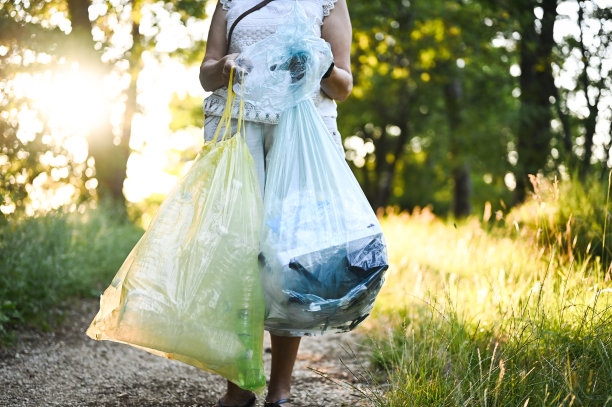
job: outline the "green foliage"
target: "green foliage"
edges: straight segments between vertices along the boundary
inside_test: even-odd
[[[191,126],[203,128],[204,116],[202,112],[202,99],[188,94],[182,96],[175,93],[170,102],[169,107],[172,114],[172,119],[169,126],[172,131],[176,131]]]
[[[77,204],[96,195],[123,201],[122,189],[129,153],[130,123],[138,108],[136,82],[142,67],[142,55],[145,50],[163,56],[171,55],[188,63],[199,62],[203,55],[204,39],[190,29],[207,16],[205,0],[166,0],[161,2],[146,0],[128,0],[111,3],[101,2],[94,12],[89,1],[43,0],[17,1],[0,0],[0,109],[2,113],[0,120],[0,206],[4,206],[4,213],[32,211],[31,196],[42,190],[52,191],[69,183],[75,189],[74,200]],[[113,93],[119,93],[110,103],[120,104],[125,102],[125,111],[120,128],[111,128],[110,109],[92,107],[98,116],[96,125],[78,131],[77,137],[87,137],[89,155],[95,158],[95,174],[93,160],[76,163],[71,155],[65,153],[64,138],[71,135],[64,129],[50,126],[53,118],[45,115],[45,107],[25,98],[16,83],[23,82],[25,74],[33,75],[28,79],[53,78],[53,72],[64,70],[71,66],[96,77],[92,82],[103,82],[103,76],[112,73],[121,77],[130,76],[130,81],[115,81]],[[162,52],[155,50],[158,36],[166,34],[169,20],[180,24],[191,37],[186,41],[177,42]],[[140,22],[143,17],[154,28],[140,31]],[[118,40],[117,32],[129,33],[132,41]],[[63,174],[67,171],[67,176],[43,176],[59,172]],[[105,106],[106,98],[90,93],[91,97],[101,98]],[[86,187],[86,182],[95,176],[97,182],[92,182]],[[54,182],[38,182],[52,177]],[[31,113],[25,120],[23,112]]]
[[[403,321],[394,327],[388,337],[378,339],[374,344],[374,363],[385,371],[391,383],[390,389],[376,404],[382,406],[456,406],[460,405],[517,406],[532,405],[549,406],[570,405],[573,399],[575,405],[610,405],[612,401],[609,389],[612,384],[612,360],[608,356],[612,346],[611,312],[592,306],[584,307],[585,326],[569,329],[563,320],[560,324],[545,311],[535,306],[529,306],[501,320],[494,328],[482,328],[477,321],[465,321],[454,308],[438,309],[436,303],[412,309]]]
[[[379,0],[351,5],[354,38],[352,48],[353,73],[355,84],[351,98],[340,105],[340,130],[346,137],[347,157],[371,202],[376,206],[397,205],[403,208],[432,204],[436,213],[446,213],[453,200],[452,169],[467,166],[475,179],[487,174],[494,180],[486,187],[489,200],[496,201],[505,194],[506,188],[501,181],[510,167],[505,157],[512,132],[513,113],[517,106],[511,92],[517,81],[507,74],[508,65],[514,58],[513,53],[505,48],[492,46],[492,41],[498,34],[502,17],[484,2],[470,1],[460,5],[454,1],[438,0],[432,2]],[[448,91],[451,87],[457,91],[456,107],[449,103]],[[482,24],[483,15],[487,17],[491,24]],[[355,137],[363,142],[355,142]]]
[[[591,175],[583,183],[575,176],[570,183],[561,183],[558,205],[558,214],[556,222],[556,232],[565,232],[564,237],[566,242],[571,243],[573,251],[579,254],[583,253],[589,256],[593,255],[600,256],[604,265],[608,264],[612,258],[612,234],[610,230],[609,185]]]
[[[0,2],[0,47],[4,49],[0,54],[0,112],[0,178],[0,206],[10,206],[18,215],[23,215],[34,180],[41,175],[39,186],[52,189],[60,185],[71,184],[74,188],[74,202],[79,203],[89,195],[84,185],[88,178],[85,174],[88,164],[74,162],[63,146],[51,141],[50,132],[44,112],[37,111],[35,102],[16,92],[13,81],[21,74],[35,74],[46,69],[54,69],[58,67],[57,55],[69,56],[74,50],[66,34],[56,27],[44,27],[40,24],[32,22],[37,17],[41,17],[57,4],[39,1],[28,2],[29,7],[23,10],[24,3]],[[19,113],[29,112],[28,119],[29,128],[20,135],[19,122]],[[32,57],[37,54],[46,55],[49,60],[44,64]],[[60,178],[51,176],[53,172],[59,172],[67,170],[67,175]],[[0,212],[0,218],[4,217],[4,213]]]
[[[612,260],[612,243],[610,205],[610,179],[603,181],[593,175],[582,182],[575,173],[569,181],[559,183],[548,181],[542,177],[531,177],[534,192],[525,204],[513,209],[506,218],[506,222],[514,225],[518,228],[520,237],[543,247],[554,246],[571,261],[575,256],[581,261],[591,261],[602,267],[604,273]]]
[[[391,268],[370,320],[366,325],[371,335],[375,370],[373,377],[384,385],[381,392],[373,391],[369,395],[374,404],[380,406],[527,406],[612,405],[612,294],[612,283],[599,273],[597,265],[577,260],[569,261],[566,255],[558,251],[555,243],[545,248],[517,235],[513,224],[493,234],[486,231],[478,220],[470,219],[456,226],[443,223],[426,211],[412,215],[390,215],[382,222],[390,249]]]
[[[74,297],[99,295],[143,232],[115,215],[117,211],[109,207],[86,210],[83,214],[56,212],[37,217],[10,217],[6,222],[0,223],[0,340],[10,337],[11,331],[20,325],[27,325],[47,327],[61,315],[61,306]]]

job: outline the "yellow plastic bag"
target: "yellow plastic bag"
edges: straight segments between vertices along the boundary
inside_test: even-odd
[[[265,306],[258,260],[262,213],[262,200],[254,165],[244,138],[243,101],[236,135],[231,137],[231,110],[236,96],[232,91],[213,141],[206,143],[187,174],[182,178],[160,207],[146,232],[130,253],[110,285],[101,297],[100,310],[87,330],[87,335],[94,339],[121,342],[219,374],[245,389],[261,390],[265,385],[262,357],[264,312]],[[223,140],[215,142],[221,131]]]

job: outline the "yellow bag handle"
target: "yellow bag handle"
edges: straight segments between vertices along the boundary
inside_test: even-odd
[[[238,120],[237,129],[237,136],[242,136],[246,141],[245,126],[245,105],[243,97],[240,97],[239,108]],[[242,78],[241,83],[241,90],[244,83],[244,78]]]
[[[226,101],[226,105],[224,111],[222,115],[214,136],[213,143],[216,143],[218,138],[219,133],[224,126],[225,130],[223,135],[222,140],[225,140],[228,130],[231,135],[231,115],[235,99],[235,94],[232,89],[233,78],[234,72],[234,67],[232,67],[230,73],[229,83],[228,88],[228,93]]]
[[[216,143],[220,132],[223,127],[225,130],[221,141],[228,140],[232,133],[231,122],[231,116],[237,95],[233,90],[233,82],[235,67],[231,67],[228,89],[228,93],[226,101],[226,105],[223,114],[217,127],[213,141],[213,143]],[[237,129],[237,135],[245,136],[244,127],[245,129],[244,120],[244,102],[243,98],[240,98],[239,111]],[[241,86],[243,86],[244,79],[241,82]]]

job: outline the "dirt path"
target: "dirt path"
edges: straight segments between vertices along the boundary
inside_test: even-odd
[[[164,359],[126,345],[103,341],[94,341],[85,336],[84,331],[97,310],[98,301],[88,300],[77,303],[67,316],[67,322],[54,333],[20,332],[18,344],[15,348],[0,350],[0,406],[214,406],[224,387],[224,380],[217,376],[178,362]],[[349,371],[359,370],[362,361],[346,352],[347,346],[356,349],[356,334],[345,334],[311,338],[304,338],[294,373],[293,405],[300,407],[331,406],[367,406],[356,391],[333,382],[340,381],[362,386]],[[270,359],[266,351],[264,359],[268,376]],[[326,379],[310,369],[316,369],[335,380]],[[266,334],[265,348],[269,346],[269,339]],[[258,400],[257,406],[263,406],[263,400]]]

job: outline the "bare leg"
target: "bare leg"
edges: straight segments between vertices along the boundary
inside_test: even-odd
[[[227,392],[221,400],[223,405],[228,407],[233,406],[241,406],[248,402],[253,396],[253,392],[243,389],[228,380],[227,385]]]
[[[278,336],[271,334],[272,359],[271,366],[271,372],[266,401],[271,402],[275,402],[282,399],[286,399],[290,397],[291,385],[291,377],[299,346],[301,337],[288,337]],[[283,404],[283,407],[291,405],[289,404]]]

